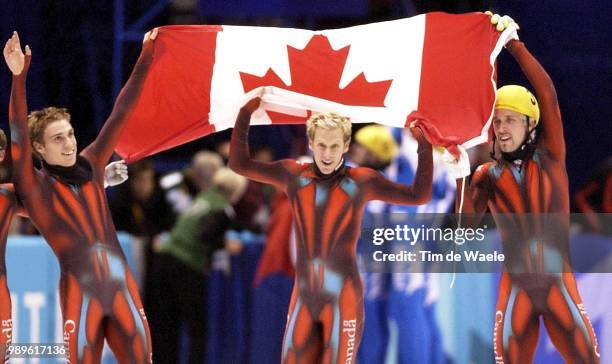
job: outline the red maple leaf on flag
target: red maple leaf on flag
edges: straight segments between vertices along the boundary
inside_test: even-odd
[[[393,80],[387,80],[375,82],[367,82],[363,71],[345,87],[341,89],[339,86],[349,52],[350,45],[335,51],[325,35],[314,35],[302,50],[287,45],[291,79],[290,85],[286,85],[270,67],[262,77],[240,72],[241,79],[245,93],[261,86],[273,86],[294,92],[325,99],[346,105],[384,107],[384,101]],[[271,112],[267,112],[273,121],[280,120],[284,122],[304,122],[303,118],[289,116]]]

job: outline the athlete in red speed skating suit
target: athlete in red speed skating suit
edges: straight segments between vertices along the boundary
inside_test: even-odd
[[[541,318],[553,343],[568,363],[599,363],[599,355],[594,331],[581,301],[569,260],[569,203],[568,178],[565,163],[566,154],[561,116],[555,89],[550,76],[516,36],[506,44],[506,48],[519,64],[535,91],[537,98],[524,87],[514,85],[504,86],[497,91],[495,111],[492,121],[495,135],[494,144],[499,147],[501,158],[478,167],[471,178],[471,183],[466,189],[462,212],[481,214],[490,208],[501,235],[504,251],[509,258],[501,278],[495,318],[494,345],[496,363],[531,363],[537,346]],[[514,25],[511,18],[494,15],[492,21],[501,30]],[[458,163],[466,167],[457,177],[469,176],[469,163],[466,152],[462,150],[463,157]],[[457,179],[457,207],[461,201],[462,179]],[[537,140],[535,132],[541,118],[541,126]]]
[[[5,45],[4,56],[13,76],[9,117],[11,132],[11,149],[15,189],[31,220],[47,241],[58,258],[61,270],[60,287],[60,301],[63,317],[64,341],[68,349],[68,363],[99,363],[105,338],[120,363],[150,363],[152,348],[148,326],[136,284],[119,244],[104,192],[104,166],[111,156],[125,120],[137,99],[148,68],[152,60],[153,41],[158,33],[154,31],[146,34],[141,54],[133,72],[118,98],[112,112],[95,141],[77,155],[74,133],[66,110],[50,107],[27,115],[26,79],[31,53],[27,46],[24,56],[16,31]],[[43,167],[39,170],[34,168],[32,157],[33,151],[41,158]]]
[[[414,183],[411,187],[390,182],[377,171],[367,168],[352,168],[344,165],[343,155],[348,149],[351,133],[351,125],[348,119],[332,113],[312,115],[307,124],[309,146],[314,156],[314,163],[301,164],[294,160],[283,160],[269,163],[252,160],[249,154],[248,133],[251,114],[260,106],[260,98],[248,102],[240,111],[232,134],[229,166],[237,172],[259,182],[273,184],[280,190],[285,191],[289,197],[296,227],[297,256],[295,281],[282,350],[282,363],[354,363],[362,334],[363,320],[363,300],[362,285],[356,263],[356,243],[359,237],[364,204],[371,199],[400,204],[421,204],[430,200],[432,181],[432,147],[417,127],[413,132],[419,143],[419,161]]]

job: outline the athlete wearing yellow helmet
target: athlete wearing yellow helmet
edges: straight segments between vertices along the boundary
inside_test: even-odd
[[[363,127],[356,132],[354,139],[355,143],[351,147],[351,160],[355,163],[361,166],[365,166],[379,170],[384,169],[399,152],[398,146],[391,132],[388,127],[374,124]]]
[[[529,90],[522,86],[514,85],[507,85],[497,89],[495,108],[498,109],[504,109],[518,112],[527,116],[535,120],[536,126],[539,122],[540,112],[537,100],[533,94]]]
[[[510,162],[521,161],[530,155],[533,150],[535,138],[535,129],[539,122],[540,112],[537,100],[533,94],[524,87],[515,85],[507,85],[498,89],[496,95],[495,112],[492,120],[495,138],[494,142],[498,145],[502,153],[503,158]]]
[[[546,71],[515,34],[518,27],[510,17],[488,13],[497,30],[506,32],[510,39],[505,47],[518,63],[538,98],[521,86],[505,86],[498,90],[493,122],[495,137],[494,142],[499,145],[503,158],[480,165],[472,175],[468,184],[464,179],[470,172],[468,154],[460,147],[461,157],[458,161],[445,160],[457,182],[457,211],[482,215],[488,208],[497,224],[507,259],[501,276],[495,313],[494,338],[494,359],[496,364],[514,364],[533,363],[540,329],[544,328],[566,362],[594,364],[601,363],[596,336],[581,299],[569,257],[569,181],[565,163],[566,153],[562,119],[554,84]],[[542,125],[536,142],[535,129],[540,119]]]

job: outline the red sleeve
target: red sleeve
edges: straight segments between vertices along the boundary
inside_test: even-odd
[[[432,192],[433,164],[432,149],[431,144],[419,140],[418,153],[418,163],[413,184],[409,186],[389,181],[379,173],[369,169],[371,176],[365,187],[366,187],[366,198],[370,200],[379,200],[395,204],[414,205],[423,204],[431,200]]]
[[[459,212],[462,196],[463,200],[462,213],[474,214],[481,215],[485,213],[487,209],[487,204],[491,194],[490,189],[488,175],[488,164],[480,165],[472,176],[471,181],[465,183],[465,190],[462,194],[462,186],[463,184],[461,179],[457,179],[457,194],[455,208],[456,212]]]
[[[32,194],[37,193],[39,190],[32,159],[32,148],[29,134],[27,110],[26,82],[27,74],[31,58],[30,56],[26,56],[24,69],[20,75],[13,75],[9,109],[9,121],[11,132],[11,144],[12,174],[15,187],[21,198],[26,199],[31,198]]]
[[[253,160],[250,155],[248,139],[251,114],[243,108],[239,113],[232,133],[230,145],[230,153],[228,165],[235,172],[255,181],[274,185],[279,189],[284,190],[291,175],[289,170],[291,164],[295,164],[296,161],[286,160],[271,162],[264,162]]]
[[[111,156],[121,134],[124,123],[137,102],[141,91],[149,68],[153,58],[153,49],[154,41],[148,41],[143,44],[142,51],[136,64],[128,80],[118,96],[111,113],[105,123],[96,139],[81,154],[90,161],[95,168],[104,168]]]
[[[542,66],[528,50],[522,42],[515,40],[509,42],[507,48],[519,64],[525,75],[535,90],[536,96],[538,100],[540,109],[540,118],[542,125],[539,142],[539,146],[550,155],[551,158],[558,161],[565,161],[565,153],[566,153],[562,120],[557,98],[556,90],[552,81],[548,74]]]

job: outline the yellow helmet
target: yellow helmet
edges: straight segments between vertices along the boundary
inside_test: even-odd
[[[382,162],[386,163],[390,161],[398,154],[398,147],[389,129],[381,125],[368,125],[358,130],[355,135],[355,140],[363,146]]]
[[[524,87],[516,85],[507,85],[497,89],[495,108],[499,108],[511,110],[525,115],[535,120],[535,126],[539,123],[540,112],[537,100],[533,94],[529,90]]]

